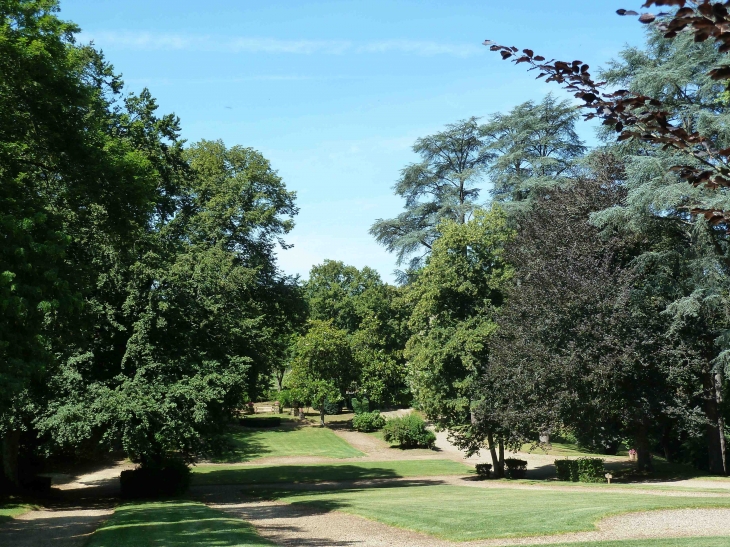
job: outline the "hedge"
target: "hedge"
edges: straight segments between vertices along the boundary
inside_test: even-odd
[[[568,459],[560,460],[555,460],[556,472],[558,480],[564,481],[596,483],[605,481],[605,475],[604,460],[601,458],[580,458],[572,460]]]
[[[504,460],[506,468],[506,476],[511,479],[521,479],[525,478],[527,469],[527,461],[515,458],[508,458]]]

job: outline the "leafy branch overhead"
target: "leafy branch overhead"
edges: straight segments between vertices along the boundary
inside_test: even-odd
[[[503,59],[510,59],[516,64],[527,63],[531,70],[539,70],[537,78],[560,84],[585,103],[581,106],[588,110],[583,116],[587,120],[598,118],[617,132],[619,141],[633,139],[681,152],[689,157],[687,163],[671,167],[680,177],[695,186],[703,185],[712,189],[730,186],[730,148],[716,147],[712,138],[697,131],[685,120],[678,118],[657,98],[623,89],[608,90],[604,81],[596,81],[592,76],[588,65],[579,60],[569,62],[546,58],[530,49],[520,50],[513,46],[503,46],[487,40],[483,43],[492,51],[499,52]],[[638,17],[642,23],[655,25],[665,38],[673,39],[681,32],[693,32],[695,42],[716,41],[720,52],[730,51],[730,2],[689,2],[685,0],[649,0],[643,6],[678,6],[675,13],[644,13]],[[730,218],[730,211],[696,207],[690,211],[694,214],[703,214],[712,225],[726,224]],[[710,78],[717,81],[730,80],[730,63],[723,62],[708,72]],[[620,15],[640,15],[634,11],[621,9],[616,12]]]

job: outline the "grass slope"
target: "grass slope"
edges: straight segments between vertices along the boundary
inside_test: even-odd
[[[93,533],[87,547],[207,547],[211,546],[224,547],[269,547],[273,544],[259,536],[251,525],[241,520],[232,518],[221,512],[211,509],[200,503],[188,502],[157,502],[120,506],[107,522]]]
[[[305,456],[319,456],[340,459],[361,457],[365,455],[351,446],[345,441],[326,428],[290,425],[286,423],[280,427],[261,429],[238,427],[228,435],[232,448],[225,454],[213,461],[224,463],[233,463],[244,462],[264,457]]]
[[[250,484],[283,483],[302,483],[328,481],[337,481],[447,475],[466,475],[474,473],[474,469],[470,466],[449,460],[405,460],[401,461],[367,462],[308,465],[264,466],[229,467],[225,466],[198,466],[193,468],[192,485]]]
[[[454,541],[541,535],[594,530],[594,523],[604,517],[612,514],[659,509],[715,507],[730,507],[730,498],[670,497],[614,492],[599,493],[576,490],[575,492],[480,488],[453,486],[412,486],[333,490],[316,492],[276,492],[274,496],[291,503],[301,503],[327,510],[338,510],[358,515],[394,526],[417,531]]]

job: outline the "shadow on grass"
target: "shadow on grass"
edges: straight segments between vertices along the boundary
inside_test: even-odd
[[[357,465],[319,465],[287,465],[277,466],[213,470],[213,471],[193,475],[193,485],[197,486],[234,484],[249,485],[255,485],[281,483],[314,483],[324,481],[348,481],[396,478],[403,477],[393,469],[377,467],[368,467],[361,464]]]
[[[213,545],[222,547],[257,546],[272,545],[267,541],[260,537],[251,525],[241,520],[232,518],[221,512],[209,508],[199,503],[170,501],[172,502],[147,503],[134,506],[124,506],[118,509],[110,520],[95,532],[88,544],[89,547],[137,547],[157,545],[168,547],[207,547]]]

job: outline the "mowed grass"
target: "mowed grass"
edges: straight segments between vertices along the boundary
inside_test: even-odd
[[[235,547],[268,547],[274,544],[259,536],[253,527],[244,521],[230,517],[223,513],[209,508],[200,503],[190,502],[158,502],[127,505],[117,508],[114,513],[91,537],[87,547]]]
[[[324,481],[341,481],[417,477],[426,477],[444,475],[468,475],[474,473],[474,467],[450,460],[406,460],[398,461],[368,462],[304,465],[258,466],[235,467],[221,466],[197,466],[193,468],[192,485],[250,484],[249,485],[277,483],[314,483]]]
[[[582,543],[569,543],[549,544],[549,547],[730,547],[730,537],[691,537],[689,538],[670,538],[652,539],[609,541]],[[528,545],[527,547],[538,547]]]
[[[221,463],[237,463],[250,461],[265,457],[310,456],[315,456],[341,459],[362,457],[364,454],[333,433],[330,429],[310,426],[299,426],[287,421],[280,427],[262,429],[241,427],[232,430],[228,437],[231,448],[213,461]]]
[[[311,505],[323,510],[339,510],[382,522],[389,525],[417,531],[453,541],[544,535],[595,530],[594,524],[603,517],[614,514],[661,509],[717,507],[730,507],[730,498],[653,496],[649,494],[631,494],[624,492],[551,491],[484,488],[440,485],[435,486],[387,487],[306,492],[297,491],[265,493],[290,503]]]
[[[17,503],[8,502],[6,503],[0,503],[0,522],[19,516],[37,508],[33,505]]]

